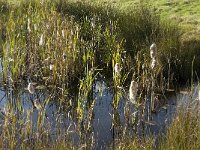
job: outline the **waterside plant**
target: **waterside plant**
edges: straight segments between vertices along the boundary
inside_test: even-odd
[[[145,117],[146,104],[149,99],[151,92],[151,87],[153,87],[153,92],[164,94],[166,89],[173,87],[173,83],[182,79],[182,68],[188,69],[192,63],[187,67],[183,62],[193,60],[193,67],[196,74],[195,78],[199,73],[197,68],[198,64],[192,55],[196,54],[196,50],[191,52],[188,56],[184,49],[188,48],[180,42],[180,32],[179,28],[165,22],[160,21],[159,15],[155,14],[153,10],[143,5],[135,7],[131,13],[122,12],[108,5],[107,6],[88,3],[87,1],[72,2],[63,0],[47,1],[34,0],[36,1],[23,1],[16,5],[0,1],[1,10],[0,31],[0,35],[1,71],[0,84],[5,94],[7,100],[5,109],[1,111],[3,124],[0,127],[0,147],[8,149],[26,149],[28,148],[39,149],[43,148],[48,149],[75,149],[80,148],[91,149],[95,148],[95,137],[93,129],[94,110],[97,98],[94,92],[94,88],[95,84],[99,79],[107,82],[110,88],[113,89],[112,112],[111,116],[112,122],[111,128],[115,142],[115,134],[120,139],[127,139],[121,136],[124,131],[123,125],[120,121],[119,105],[124,101],[127,102],[131,101],[136,109],[136,112],[125,111],[126,119],[125,126],[132,128],[132,132],[135,137],[133,144],[130,148],[153,149],[155,140],[154,138],[142,138],[137,135],[138,131],[145,121]],[[47,106],[53,103],[56,108],[53,117],[47,111]],[[149,47],[153,42],[157,43],[158,51],[149,53]],[[22,102],[24,93],[27,98],[25,101],[31,102],[28,108],[23,108]],[[113,142],[114,147],[121,149],[130,141],[122,143]],[[168,131],[166,138],[170,141],[171,132],[176,121]],[[132,85],[135,83],[134,90],[131,86],[130,95],[126,94],[127,86]],[[67,116],[69,124],[66,129],[65,121],[63,116]],[[161,143],[159,146],[164,148],[168,143],[166,141],[166,145]],[[195,124],[188,124],[190,129]],[[32,119],[35,113],[37,120]],[[186,81],[191,74],[184,78]],[[73,134],[74,139],[69,138]],[[187,145],[184,148],[192,148]],[[193,120],[193,115],[189,116]],[[155,48],[155,44],[151,49]],[[154,100],[154,96],[150,99]]]

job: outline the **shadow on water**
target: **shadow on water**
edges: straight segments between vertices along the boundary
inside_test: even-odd
[[[127,98],[121,98],[120,103],[118,109],[114,109],[112,104],[113,100],[114,90],[108,87],[104,81],[96,81],[95,85],[93,89],[93,98],[95,99],[94,108],[92,113],[91,126],[90,131],[86,133],[88,135],[85,137],[88,141],[93,139],[95,149],[103,149],[107,146],[113,144],[115,140],[120,140],[121,137],[127,136],[134,136],[135,131],[135,127],[131,126],[127,126],[127,121],[124,114],[125,110],[124,109],[127,102]],[[52,98],[46,107],[46,116],[44,125],[50,126],[51,130],[51,134],[56,138],[57,132],[65,131],[69,136],[71,141],[75,144],[80,143],[83,133],[80,134],[80,131],[85,132],[78,129],[82,128],[78,124],[77,117],[70,112],[75,112],[71,106],[71,110],[63,107],[62,108],[57,104],[56,99]],[[183,101],[187,99],[187,94],[169,95],[167,104],[161,107],[154,113],[152,113],[152,120],[148,121],[140,119],[140,125],[137,126],[137,132],[139,136],[148,135],[152,135],[158,136],[161,134],[165,133],[166,127],[171,123],[174,113],[175,115],[177,102],[176,99],[182,99]],[[38,115],[39,111],[32,105],[31,99],[39,98],[42,105],[45,103],[46,99],[49,99],[49,93],[42,90],[37,90],[35,94],[31,95],[24,87],[19,91],[10,90],[11,94],[10,94],[8,89],[6,90],[1,87],[0,96],[0,107],[2,112],[8,110],[8,105],[11,100],[15,107],[16,114],[20,107],[15,105],[19,104],[19,100],[24,113],[19,117],[26,117],[29,110],[32,110],[32,120],[34,124],[35,130],[37,125]],[[82,123],[88,124],[87,119],[90,110],[85,110],[85,115],[84,119]],[[196,95],[197,91],[195,91],[194,96]],[[3,123],[3,120],[0,121]]]

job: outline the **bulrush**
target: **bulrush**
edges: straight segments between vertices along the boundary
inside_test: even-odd
[[[34,24],[34,30],[37,31],[37,24]]]
[[[65,33],[63,29],[62,31],[62,37],[64,38],[65,37]]]
[[[91,25],[94,30],[95,27],[95,18],[92,18],[91,21]]]
[[[31,83],[29,83],[27,88],[30,94],[34,94],[35,92],[35,88],[33,84],[34,83],[29,82]]]
[[[40,38],[39,45],[40,46],[42,46],[44,42],[43,35],[43,33]]]
[[[116,74],[120,74],[121,68],[119,64],[117,63],[116,62],[114,69],[114,70]]]
[[[135,103],[136,102],[136,98],[138,89],[138,85],[136,81],[132,80],[129,88],[129,98],[132,103]]]
[[[157,47],[155,43],[154,43],[150,46],[150,50],[151,64],[151,68],[152,70],[156,67],[157,63],[156,59],[157,57]]]
[[[153,58],[151,59],[156,58],[157,54],[157,47],[155,43],[153,43],[150,47],[150,57]]]
[[[44,5],[44,0],[41,0],[41,5]]]
[[[31,32],[30,23],[30,19],[28,17],[28,20],[27,29],[29,33]]]
[[[54,66],[53,64],[50,64],[49,68],[51,69],[49,70],[53,70]]]
[[[157,63],[155,58],[152,58],[151,65],[152,70],[156,67]]]
[[[41,103],[40,103],[39,99],[35,99],[34,101],[34,105],[38,111],[41,111],[42,109]]]

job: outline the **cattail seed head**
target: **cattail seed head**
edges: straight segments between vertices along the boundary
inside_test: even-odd
[[[43,35],[43,33],[40,38],[39,45],[40,46],[42,46],[44,42],[44,41],[43,37],[44,39]]]
[[[38,111],[41,111],[42,109],[41,103],[40,103],[39,99],[35,99],[34,101],[34,105]]]
[[[65,37],[65,33],[63,29],[62,31],[62,37],[64,38]]]
[[[157,66],[157,62],[155,58],[152,58],[151,67],[151,69],[153,69]]]
[[[153,58],[151,59],[156,58],[157,54],[157,46],[154,42],[150,47],[150,57]]]
[[[30,94],[34,94],[35,92],[35,88],[33,84],[34,83],[29,82],[31,83],[29,83],[27,88]]]
[[[137,82],[133,80],[133,82],[132,80],[129,88],[129,98],[132,103],[135,103],[136,102],[136,98],[138,89],[138,83]]]
[[[41,5],[44,5],[44,0],[41,0],[40,4],[41,2]]]
[[[53,64],[50,64],[49,69],[52,70],[53,70],[54,66]]]
[[[116,63],[114,69],[114,70],[116,74],[120,74],[122,68],[121,68],[119,63]]]
[[[91,20],[91,24],[92,28],[95,28],[95,18],[92,18]]]
[[[34,24],[34,30],[37,31],[37,24]]]
[[[27,29],[29,33],[31,32],[30,23],[31,25],[29,17],[28,20]]]

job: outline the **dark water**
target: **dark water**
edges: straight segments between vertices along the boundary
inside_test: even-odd
[[[126,136],[130,136],[134,132],[132,128],[127,126],[127,124],[124,113],[124,108],[127,102],[127,99],[123,97],[121,98],[118,109],[113,109],[112,100],[113,102],[113,92],[112,88],[108,88],[107,84],[103,81],[97,81],[94,87],[93,95],[95,100],[92,119],[91,122],[91,131],[86,135],[87,140],[94,140],[94,147],[91,149],[105,149],[106,146],[114,145],[115,141],[121,138],[124,134],[122,133],[127,133]],[[166,127],[170,125],[171,122],[176,111],[176,109],[179,104],[186,103],[189,98],[188,94],[186,93],[184,94],[174,94],[167,97],[167,103],[158,108],[156,112],[152,114],[152,119],[150,122],[146,120],[142,120],[141,127],[138,131],[138,135],[142,136],[142,134],[148,135],[152,134],[158,136],[166,132]],[[48,126],[51,126],[51,132],[56,135],[58,131],[61,128],[66,131],[66,128],[71,139],[74,144],[80,143],[80,129],[78,132],[78,123],[76,118],[70,113],[70,109],[67,111],[63,109],[58,110],[59,108],[57,102],[56,104],[53,99],[46,107],[46,114],[49,118],[44,120]],[[23,88],[17,93],[11,89],[10,92],[1,88],[0,93],[0,107],[1,111],[7,111],[7,106],[10,101],[15,105],[15,104],[19,99],[24,111],[24,117],[26,117],[28,110],[32,110],[32,116],[35,128],[38,117],[38,110],[33,108],[31,100],[39,97],[41,103],[44,103],[49,94],[42,91],[36,91],[36,94],[32,95],[26,90]],[[197,97],[198,91],[196,88],[191,96],[195,99]],[[85,109],[85,116],[87,116],[89,110]],[[3,123],[3,119],[0,119],[0,122]]]

